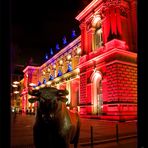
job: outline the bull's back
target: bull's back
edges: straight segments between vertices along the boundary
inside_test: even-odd
[[[69,120],[70,118],[71,130],[71,137],[70,135],[71,139],[70,138],[71,142],[72,143],[73,143],[77,141],[78,141],[79,137],[80,127],[80,120],[78,112],[74,111],[68,110]]]
[[[75,111],[68,110],[69,117],[72,125],[74,125],[76,128],[79,121],[79,114]]]

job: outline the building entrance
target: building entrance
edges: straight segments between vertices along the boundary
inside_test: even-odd
[[[101,79],[97,85],[96,83],[97,91],[97,113],[98,115],[102,113],[102,106],[103,102],[102,98],[103,100],[102,95],[102,81]]]
[[[93,106],[93,114],[101,114],[101,107],[103,102],[102,99],[102,80],[101,82],[102,78],[101,74],[98,70],[97,72],[94,72],[91,77],[92,85],[92,89],[91,93],[92,91],[91,98],[92,98],[91,103]]]

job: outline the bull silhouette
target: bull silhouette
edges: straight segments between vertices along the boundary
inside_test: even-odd
[[[48,87],[46,88],[42,88],[39,90],[33,90],[29,91],[29,93],[32,97],[28,100],[30,103],[35,103],[33,102],[38,101],[38,105],[37,109],[35,122],[33,128],[33,132],[34,144],[36,148],[69,148],[70,144],[74,144],[74,148],[77,148],[78,144],[79,137],[80,131],[80,120],[79,116],[77,112],[71,112],[71,111],[67,109],[66,104],[67,98],[64,96],[68,95],[68,91],[66,90],[59,90],[56,88],[52,87]]]

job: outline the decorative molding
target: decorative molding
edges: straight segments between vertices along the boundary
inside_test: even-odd
[[[104,2],[102,8],[100,12],[102,16],[103,19],[108,13],[111,13],[109,12],[110,8],[116,8],[114,9],[119,8],[120,9],[120,13],[122,16],[127,17],[127,14],[129,10],[129,8],[127,4],[123,4],[122,5],[121,0],[104,0]]]

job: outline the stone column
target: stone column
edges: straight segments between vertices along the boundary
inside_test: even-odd
[[[131,25],[132,35],[133,43],[133,47],[136,52],[137,50],[137,1],[135,0],[131,0],[130,5],[131,10],[130,8],[131,14],[131,23],[132,21]]]
[[[94,43],[94,37],[95,31],[96,29],[92,27],[91,27],[88,32],[88,48],[87,53],[91,53],[90,52],[95,50]]]
[[[87,27],[85,22],[84,22],[80,24],[81,36],[81,46],[82,52],[82,56],[86,54],[87,54],[87,32],[86,27]]]

